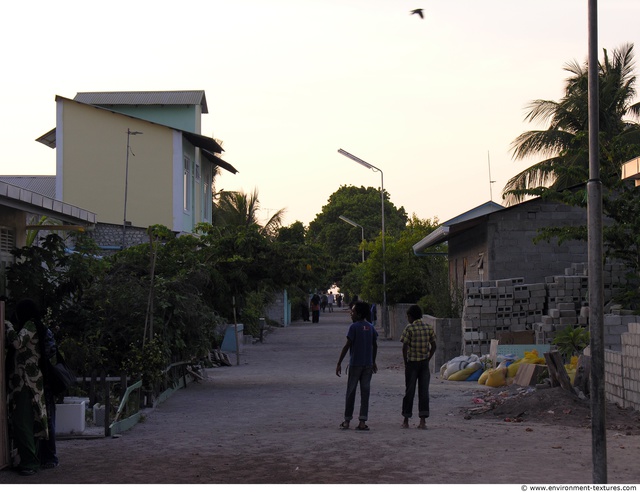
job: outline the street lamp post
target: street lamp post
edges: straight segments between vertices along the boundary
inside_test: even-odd
[[[128,173],[129,165],[130,143],[130,136],[142,134],[142,132],[136,131],[131,131],[128,127],[127,132],[126,161],[125,174],[124,204],[123,232],[122,233],[122,250],[126,249],[125,248],[126,228],[127,218],[127,208],[128,186]]]
[[[362,237],[362,242],[364,242],[364,230],[363,226],[360,225],[348,218],[340,214],[339,218],[344,221],[353,226],[362,228],[361,229]],[[365,257],[364,248],[362,250],[362,262],[366,261],[365,260]]]
[[[588,261],[590,347],[591,351],[591,388],[592,459],[593,465],[592,479],[594,483],[607,483],[605,370],[604,363],[604,322],[603,307],[604,301],[603,274],[603,237],[602,184],[600,176],[599,119],[598,58],[597,0],[588,0],[588,109],[589,131],[589,180],[587,184],[588,238]]]
[[[383,293],[383,314],[382,319],[385,336],[387,339],[389,336],[389,331],[387,319],[386,285],[385,247],[385,223],[384,200],[384,186],[383,171],[379,168],[339,148],[338,152],[346,157],[375,172],[380,172],[381,178],[381,187],[380,191],[381,197],[381,213],[382,243],[382,271]]]

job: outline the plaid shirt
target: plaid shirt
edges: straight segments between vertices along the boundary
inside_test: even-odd
[[[436,342],[435,332],[431,326],[425,323],[421,318],[406,326],[401,336],[400,341],[409,346],[407,357],[409,361],[420,361],[425,360],[429,356],[430,346]]]

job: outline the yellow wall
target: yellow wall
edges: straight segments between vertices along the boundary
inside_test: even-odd
[[[127,219],[133,226],[144,227],[154,224],[162,224],[173,229],[172,205],[173,201],[173,131],[168,128],[62,99],[61,120],[59,111],[58,129],[63,138],[57,142],[63,163],[62,178],[62,201],[95,212],[99,222],[122,224],[124,217],[125,178],[127,139],[127,129],[144,133],[130,136],[130,148],[134,155],[129,154],[127,205]]]

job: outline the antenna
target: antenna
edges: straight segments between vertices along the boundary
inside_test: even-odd
[[[489,178],[490,196],[490,200],[493,201],[492,194],[492,184],[496,182],[494,181],[492,181],[491,178],[491,173],[490,156],[489,151],[487,152],[488,158],[488,164]]]

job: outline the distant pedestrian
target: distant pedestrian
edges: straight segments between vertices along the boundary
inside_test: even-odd
[[[327,305],[329,312],[333,312],[333,305],[335,301],[335,297],[333,293],[331,292],[330,291],[327,297],[328,299],[328,303]]]
[[[328,297],[326,293],[323,293],[321,296],[321,308],[322,312],[325,312],[326,309],[328,304]]]
[[[354,429],[366,432],[369,428],[367,424],[370,392],[370,386],[372,375],[377,372],[376,358],[377,354],[377,332],[373,326],[365,320],[370,308],[366,302],[356,302],[351,309],[351,317],[353,322],[350,326],[347,335],[347,340],[340,354],[336,370],[336,376],[341,377],[341,365],[346,353],[350,352],[349,364],[347,368],[348,378],[345,403],[344,420],[339,427],[344,430],[349,428],[354,412],[356,392],[359,384],[360,388],[360,397],[359,425]]]
[[[343,298],[341,294],[339,292],[336,296],[336,299],[337,307],[340,308],[342,307],[342,300]]]
[[[426,429],[425,419],[429,417],[429,391],[430,375],[429,362],[436,350],[436,338],[433,328],[422,320],[422,309],[417,305],[411,305],[407,311],[407,317],[409,324],[404,328],[400,340],[403,344],[402,351],[405,368],[405,393],[402,404],[403,428],[409,428],[409,418],[411,418],[416,387],[418,388],[418,414],[420,421],[418,428]]]
[[[309,312],[310,314],[309,306],[308,302],[305,302],[302,298],[300,306],[302,318],[303,322],[307,322],[311,320],[310,319]]]
[[[320,297],[318,294],[314,294],[311,299],[310,304],[311,311],[312,315],[312,323],[318,323],[319,321],[320,307]]]

